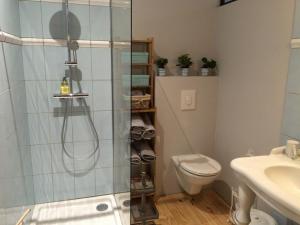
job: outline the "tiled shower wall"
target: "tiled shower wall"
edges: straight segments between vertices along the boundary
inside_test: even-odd
[[[55,46],[45,43],[41,44],[23,46],[23,59],[27,101],[27,112],[29,127],[31,157],[32,157],[35,198],[36,203],[40,203],[108,194],[113,192],[113,164],[112,131],[111,60],[110,47],[80,47],[78,51],[78,67],[81,72],[79,76],[83,91],[88,93],[87,103],[100,138],[100,154],[88,160],[76,160],[68,158],[62,151],[61,134],[64,107],[60,101],[52,98],[53,94],[59,93],[60,84],[66,69],[64,63],[67,59],[67,48],[59,45]],[[64,28],[50,22],[54,14],[62,10],[62,3],[39,1],[21,0],[20,5],[21,36],[27,38],[52,39],[50,27],[56,25],[59,33],[64,34]],[[76,4],[69,4],[70,11],[75,15],[79,22],[78,26],[70,28],[80,31],[80,40],[110,41],[110,10],[108,5],[90,5],[88,1],[83,0]],[[95,140],[83,106],[74,99],[72,111],[68,114],[67,150],[77,158],[82,158],[92,151],[95,145]],[[79,90],[74,81],[74,90]]]
[[[26,114],[26,96],[23,70],[22,51],[22,46],[3,42],[0,42],[0,133],[0,163],[1,167],[0,174],[0,225],[15,224],[17,220],[21,215],[23,210],[21,206],[34,204],[31,159],[29,148],[29,143],[28,126]],[[18,0],[2,0],[0,3],[0,27],[1,31],[15,35],[20,37],[20,29],[18,4]]]
[[[282,129],[281,134],[282,144],[284,144],[287,139],[295,139],[300,140],[300,62],[300,48],[295,48],[291,50],[289,72],[287,84],[287,91],[286,95],[284,115]],[[294,39],[300,39],[300,0],[297,0],[296,3],[293,34],[292,37]]]

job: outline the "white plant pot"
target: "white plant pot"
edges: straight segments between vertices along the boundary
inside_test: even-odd
[[[181,75],[184,76],[188,76],[189,72],[189,68],[181,68]]]
[[[166,69],[164,68],[158,68],[158,75],[161,76],[165,76],[166,74]]]
[[[201,75],[204,76],[208,76],[209,74],[209,69],[207,68],[201,68]]]

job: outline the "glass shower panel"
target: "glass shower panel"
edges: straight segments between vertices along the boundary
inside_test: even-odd
[[[27,117],[26,116],[26,95],[24,77],[23,71],[22,52],[21,46],[8,43],[2,43],[0,47],[0,72],[2,77],[0,86],[3,90],[0,93],[0,103],[1,107],[0,114],[0,121],[2,128],[0,128],[0,215],[0,224],[7,225],[13,224],[20,218],[22,214],[34,204],[33,183],[32,173],[31,154],[28,144],[29,142]]]
[[[35,203],[44,203],[99,196],[113,193],[112,103],[111,61],[110,40],[110,9],[109,2],[84,0],[78,1],[40,1],[29,0],[20,2],[21,36],[27,41],[23,48],[24,71],[28,105],[27,112],[28,117],[30,141],[29,145],[32,154],[33,168],[33,181],[35,189]],[[81,95],[67,99],[60,95],[60,87],[64,76],[68,82],[72,93]]]
[[[0,225],[14,225],[24,212],[34,204],[32,174],[31,153],[28,146],[29,140],[28,132],[26,94],[23,69],[22,50],[22,46],[20,42],[13,43],[9,40],[4,41],[3,36],[8,33],[18,37],[20,36],[20,30],[19,9],[18,0],[2,0],[0,3],[0,28],[1,32],[0,53],[0,145]]]
[[[131,103],[130,99],[131,93],[131,80],[128,78],[131,73],[131,1],[119,0],[111,0],[111,18],[112,24],[111,28],[112,52],[113,93],[113,126],[114,130],[113,134],[114,140],[114,191],[118,207],[122,209],[121,214],[123,225],[130,224],[129,202],[130,196],[130,163],[129,159],[130,155],[130,138],[129,133],[131,121]]]

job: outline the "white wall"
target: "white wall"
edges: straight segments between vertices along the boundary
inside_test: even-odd
[[[271,148],[280,145],[280,135],[290,50],[290,42],[293,22],[294,0],[240,0],[234,3],[221,7],[216,7],[219,1],[203,0],[186,2],[177,0],[157,1],[133,0],[133,30],[134,38],[155,37],[155,50],[158,55],[168,57],[171,61],[171,73],[177,72],[174,66],[178,54],[190,51],[195,58],[199,59],[204,55],[216,57],[218,61],[220,74],[218,81],[219,85],[217,98],[211,91],[217,92],[216,86],[210,83],[209,90],[201,91],[200,97],[205,100],[200,103],[200,110],[194,118],[178,110],[179,104],[178,94],[182,88],[191,88],[194,84],[192,78],[173,77],[169,78],[158,78],[158,84],[156,88],[156,100],[158,109],[159,133],[159,172],[158,193],[163,194],[168,194],[180,191],[178,186],[170,159],[172,155],[188,153],[192,152],[190,147],[180,128],[181,125],[195,151],[214,156],[222,165],[223,171],[220,178],[221,182],[216,183],[216,190],[226,198],[230,194],[222,183],[228,187],[236,184],[236,179],[230,167],[230,161],[235,158],[246,155],[250,148],[258,155],[269,153]],[[214,112],[217,112],[215,132],[213,126]],[[206,120],[210,121],[204,126],[197,125]],[[217,109],[211,103],[217,99]],[[268,209],[259,202],[261,208]],[[202,111],[206,106],[208,111]],[[210,135],[215,136],[212,141]]]
[[[195,74],[198,70],[198,61],[200,61],[203,56],[214,57],[216,56],[215,40],[216,34],[215,28],[216,22],[216,7],[220,0],[191,0],[187,1],[177,0],[133,0],[133,39],[142,39],[150,37],[154,37],[155,45],[155,54],[159,56],[168,58],[170,62],[168,68],[170,74],[177,74],[177,67],[176,69],[177,57],[181,54],[190,53],[195,63],[192,74]]]
[[[171,160],[172,155],[199,153],[210,155],[213,149],[213,145],[215,128],[218,77],[184,77],[174,76],[172,77],[158,77],[156,80],[156,95],[157,117],[158,134],[157,143],[157,150],[159,155],[158,160],[158,168],[157,172],[158,180],[157,194],[169,194],[181,192],[175,174],[175,170]],[[197,105],[195,111],[181,111],[180,106],[180,102],[181,90],[196,90],[196,101]]]
[[[217,43],[219,67],[220,74],[215,145],[215,157],[223,166],[222,180],[231,185],[236,184],[236,179],[232,174],[230,162],[233,158],[244,156],[251,147],[257,155],[265,154],[269,152],[271,148],[279,145],[280,132],[288,67],[291,35],[293,20],[294,0],[240,0],[218,9],[218,24]]]

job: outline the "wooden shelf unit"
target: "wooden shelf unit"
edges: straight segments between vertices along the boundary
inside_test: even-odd
[[[155,78],[154,67],[153,48],[154,41],[153,38],[149,38],[145,40],[133,40],[132,43],[132,52],[139,52],[144,51],[149,53],[149,56],[148,63],[138,63],[136,64],[132,63],[132,76],[134,76],[136,72],[137,71],[141,71],[148,74],[150,76],[149,81],[149,90],[148,94],[152,96],[151,100],[151,104],[150,104],[152,108],[155,106],[154,101],[154,91],[155,85],[154,87]],[[138,89],[140,87],[133,87],[134,89]],[[141,87],[141,89],[145,90],[145,87]]]
[[[151,95],[151,99],[150,108],[146,109],[132,109],[131,112],[133,114],[141,113],[139,114],[147,114],[152,122],[154,127],[156,127],[156,119],[155,96],[155,77],[154,68],[153,47],[153,37],[145,40],[132,40],[132,52],[139,51],[147,51],[149,54],[149,58],[148,63],[143,64],[132,64],[132,76],[134,76],[136,70],[141,70],[149,75],[149,87],[132,87],[132,90],[136,90],[138,89],[142,90]],[[155,190],[156,184],[156,161],[155,161],[149,165],[151,173],[147,175],[151,176],[154,186],[154,193],[146,193],[147,199],[152,199],[153,203],[156,198]],[[132,201],[139,201],[141,198],[141,194],[132,193],[131,198]],[[157,157],[157,153],[155,148],[156,140],[154,137],[149,143],[153,149]],[[142,224],[139,222],[135,221],[131,217],[131,224]],[[135,169],[133,165],[131,170]],[[132,179],[134,176],[132,172]]]

